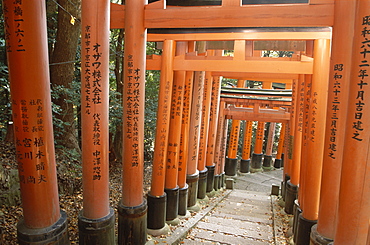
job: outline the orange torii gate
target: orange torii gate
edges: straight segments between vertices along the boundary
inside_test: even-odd
[[[259,73],[268,74],[312,74],[312,84],[308,137],[307,147],[319,154],[307,153],[308,159],[302,166],[300,178],[303,188],[298,192],[302,213],[297,221],[298,244],[308,244],[311,227],[321,217],[325,217],[325,213],[317,215],[320,190],[322,150],[324,138],[321,134],[324,130],[322,124],[325,117],[323,110],[326,100],[323,84],[327,81],[325,65],[328,64],[330,31],[301,32],[294,28],[276,31],[252,30],[240,33],[229,33],[147,34],[147,28],[207,28],[290,27],[293,22],[295,27],[329,27],[340,28],[339,24],[334,22],[334,17],[344,14],[337,8],[344,0],[311,0],[309,4],[269,5],[259,5],[241,6],[240,0],[223,0],[221,6],[213,7],[167,7],[165,1],[158,1],[148,4],[143,0],[126,0],[126,5],[111,4],[111,28],[125,28],[124,98],[124,139],[122,200],[118,206],[119,219],[118,244],[136,243],[143,244],[146,240],[146,220],[147,204],[142,194],[144,98],[145,88],[144,74],[146,67],[157,68],[160,57],[145,60],[145,43],[147,39],[151,41],[196,41],[233,40],[242,53],[234,57],[208,56],[199,56],[195,53],[188,53],[174,57],[172,70],[177,71],[246,72],[257,77]],[[34,236],[41,244],[52,240],[58,244],[66,244],[66,215],[59,211],[56,183],[54,154],[52,145],[51,112],[48,86],[46,44],[46,28],[43,22],[45,18],[44,5],[35,0],[26,2],[18,1],[5,1],[6,10],[17,8],[23,11],[4,11],[6,18],[6,29],[8,33],[7,46],[13,103],[13,118],[18,129],[15,134],[19,141],[17,147],[24,214],[24,221],[21,221],[18,229],[19,239],[23,244],[33,243]],[[349,111],[347,118],[345,139],[346,143],[343,152],[343,168],[339,194],[339,205],[335,239],[337,244],[346,244],[349,240],[361,244],[366,244],[369,227],[369,160],[367,159],[369,132],[364,126],[369,121],[368,108],[364,99],[368,91],[368,62],[366,58],[370,46],[368,42],[370,19],[368,12],[370,0],[356,0],[356,15],[350,16],[350,21],[356,17],[354,27],[357,34],[352,49],[355,55],[352,63],[351,78],[357,82],[350,85]],[[299,60],[248,59],[244,58],[246,40],[315,40],[314,58],[302,55]],[[240,115],[239,108],[222,108],[221,118],[226,113]],[[353,151],[357,153],[354,157],[361,163],[354,168],[351,164]],[[27,89],[29,84],[37,84],[40,88],[35,96],[33,88]],[[334,66],[338,80],[343,66]],[[33,201],[36,200],[50,200],[46,206]],[[350,196],[355,200],[356,208],[351,209]],[[39,139],[33,146],[29,146],[29,139]],[[295,173],[294,167],[288,166],[287,174]],[[33,83],[27,83],[24,74],[28,74]],[[36,128],[31,133],[25,124]],[[17,65],[26,64],[20,66],[21,72],[14,70]],[[44,151],[49,153],[48,159],[44,159]],[[323,183],[321,189],[326,189],[328,184]],[[32,64],[39,64],[34,68],[28,68]],[[16,32],[17,28],[22,31],[22,35]],[[316,233],[311,233],[313,242]],[[314,166],[313,162],[320,162],[318,166]],[[36,113],[39,108],[44,113]],[[54,224],[60,225],[56,231]],[[319,223],[317,231],[322,231]],[[353,188],[348,186],[352,180]],[[40,62],[33,62],[36,57]],[[357,178],[353,180],[351,173]]]
[[[115,216],[113,208],[109,207],[109,108],[109,25],[110,5],[108,0],[103,1],[96,0],[88,2],[82,1],[82,21],[81,25],[82,33],[81,52],[82,62],[81,90],[82,146],[83,186],[83,209],[80,214],[79,219],[79,244],[86,244],[97,243],[114,244],[114,233]],[[94,9],[100,9],[98,14],[94,13]]]
[[[17,228],[18,243],[23,244],[42,244],[36,242],[41,240],[43,244],[55,242],[55,244],[69,244],[67,229],[67,214],[60,210],[57,182],[52,117],[48,60],[47,43],[46,10],[44,1],[10,1],[3,1],[4,24],[7,35],[6,40],[6,49],[7,53],[12,102],[12,114],[14,122],[17,159],[23,211],[23,218],[19,222]]]
[[[190,28],[195,27],[199,28],[230,27],[252,27],[256,26],[271,27],[288,27],[292,22],[297,26],[333,26],[334,22],[334,1],[310,1],[310,4],[297,6],[253,6],[254,9],[240,6],[240,1],[228,1],[224,0],[221,7],[207,7],[206,9],[201,7],[189,7],[185,8],[177,7],[166,8],[165,1],[158,1],[148,5],[145,9],[145,26],[148,28]],[[233,62],[229,62],[226,60],[209,60],[209,62],[200,62],[205,60],[200,59],[196,60],[189,56],[185,55],[184,57],[175,57],[174,62],[174,70],[186,70],[193,71],[197,70],[213,72],[215,67],[223,67],[225,72],[236,72],[241,66],[250,68],[250,72],[264,72],[262,67],[256,62],[249,63],[245,61]],[[124,27],[122,19],[124,7],[115,4],[112,8],[117,21],[112,21],[112,27],[116,28],[120,28]],[[204,38],[198,40],[209,40],[210,35],[208,33],[203,35]],[[267,74],[277,70],[283,71],[283,67],[270,70]],[[312,74],[312,69],[311,72],[299,72],[296,74]],[[225,16],[232,13],[234,19],[230,19]],[[262,14],[266,16],[264,19],[256,18]],[[186,35],[183,35],[181,40],[186,42]],[[298,64],[293,68],[296,72],[299,69]],[[284,13],[277,16],[271,13]],[[169,38],[168,35],[165,39],[175,40],[175,38]],[[293,16],[288,13],[300,13]],[[156,36],[161,38],[164,36],[159,34]],[[183,16],[180,20],[176,16]],[[327,36],[320,39],[329,39]],[[272,66],[268,68],[275,68],[278,66]],[[195,40],[193,35],[190,40]],[[218,18],[213,18],[217,14]],[[274,65],[283,65],[281,63]],[[266,66],[267,62],[262,65]],[[284,73],[291,73],[285,71]]]

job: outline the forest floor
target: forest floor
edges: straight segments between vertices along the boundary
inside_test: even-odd
[[[69,237],[71,244],[78,244],[78,216],[82,208],[83,195],[82,190],[81,167],[80,161],[74,160],[70,160],[70,155],[60,152],[56,156],[58,176],[60,207],[68,214],[68,227]],[[22,211],[20,198],[16,197],[13,204],[0,205],[0,245],[4,244],[9,245],[17,244],[17,224],[22,215]],[[11,179],[7,173],[12,172],[17,174],[17,163],[15,159],[15,149],[13,145],[9,143],[0,142],[0,175],[0,201],[3,201],[2,197],[4,193],[9,192],[9,184]],[[110,164],[110,206],[115,210],[117,219],[117,206],[122,197],[122,164],[113,160]],[[281,206],[275,218],[282,224],[281,236],[279,239],[282,242],[276,244],[288,244],[285,240],[289,233],[288,221],[289,217],[283,212]],[[146,195],[150,187],[152,167],[150,162],[144,163],[144,184],[143,195]],[[17,189],[19,194],[19,182],[16,174],[13,180],[10,184]],[[194,240],[190,236],[189,234],[186,240]],[[170,226],[172,232],[177,226]],[[158,238],[167,239],[167,235]],[[117,220],[115,230],[117,233]],[[153,239],[149,235],[147,239]],[[207,206],[202,207],[207,209]]]
[[[58,173],[60,207],[68,214],[68,222],[69,238],[72,244],[78,244],[78,215],[82,208],[83,195],[82,191],[81,168],[81,164],[77,160],[72,161],[68,159],[67,154],[57,152],[56,157]],[[17,197],[13,205],[4,205],[0,206],[0,245],[5,244],[10,245],[17,244],[17,231],[16,227],[19,220],[22,216],[22,209],[20,201]],[[117,218],[117,208],[122,196],[122,164],[113,160],[110,164],[110,206],[115,210]],[[15,159],[15,149],[13,145],[9,143],[0,142],[0,162],[1,166],[0,173],[0,194],[8,190],[2,185],[1,176],[4,176],[4,171],[8,170],[17,169],[17,163]],[[149,191],[151,175],[151,163],[145,163],[144,168],[144,185],[143,196]],[[5,175],[3,182],[8,181]]]

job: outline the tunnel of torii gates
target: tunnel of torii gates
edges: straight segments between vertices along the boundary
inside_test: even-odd
[[[369,244],[370,184],[369,140],[370,136],[370,108],[366,101],[370,93],[368,68],[370,64],[370,0],[313,0],[304,4],[256,5],[242,5],[240,0],[223,0],[221,6],[193,7],[166,6],[165,0],[148,4],[143,0],[127,0],[125,5],[112,4],[107,0],[82,0],[82,87],[82,96],[83,206],[79,218],[80,244],[114,244],[115,214],[109,203],[108,150],[108,91],[109,29],[125,28],[124,84],[123,105],[123,166],[122,199],[118,207],[118,244],[145,244],[148,234],[160,234],[171,223],[191,210],[197,210],[197,199],[223,187],[225,178],[236,174],[238,154],[237,149],[241,120],[245,120],[244,142],[239,171],[243,173],[260,171],[284,165],[282,196],[285,200],[285,211],[290,214],[294,213],[294,241],[298,244]],[[67,225],[67,214],[60,210],[57,185],[50,96],[46,25],[45,1],[30,0],[24,1],[4,0],[3,5],[17,155],[24,217],[18,224],[18,240],[20,244],[68,244]],[[145,70],[161,70],[155,145],[151,189],[147,196],[143,198],[143,153]],[[282,123],[276,161],[272,164],[271,144],[276,123]],[[293,50],[293,57],[275,58],[261,57],[261,50]],[[145,50],[146,41],[160,42],[163,55],[146,57]],[[237,88],[220,89],[221,77],[238,79]],[[258,122],[256,142],[251,156],[251,126],[253,121]],[[263,81],[263,90],[245,88],[246,80]],[[270,122],[266,151],[262,152],[265,122]],[[286,90],[272,90],[272,83],[284,83]],[[232,124],[227,152],[227,120],[232,120]],[[234,51],[234,56],[222,56],[225,49]],[[282,162],[283,150],[286,158]]]

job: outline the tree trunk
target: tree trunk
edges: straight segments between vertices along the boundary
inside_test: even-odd
[[[71,95],[72,82],[75,78],[75,65],[76,55],[80,33],[80,12],[81,0],[58,0],[59,5],[58,12],[58,26],[54,48],[52,55],[50,70],[52,88],[60,91],[58,98],[53,98],[53,102],[60,108],[60,112],[55,114],[55,117],[63,121],[62,127],[55,127],[55,137],[58,143],[70,150],[75,149],[80,153],[80,150],[77,138],[75,120],[75,110],[72,101]],[[73,25],[71,21],[72,16],[76,18]]]
[[[121,97],[117,99],[122,99],[123,87],[123,72],[122,67],[123,59],[122,55],[123,49],[124,29],[121,29],[117,40],[116,52],[115,63],[115,67],[114,71],[116,79],[116,84],[117,92],[119,92],[119,96]],[[118,126],[117,126],[113,141],[113,146],[111,151],[113,150],[116,160],[121,161],[122,157],[122,137],[123,139],[122,125]]]

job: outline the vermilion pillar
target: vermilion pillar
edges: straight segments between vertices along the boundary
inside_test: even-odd
[[[209,125],[210,114],[211,100],[212,88],[213,80],[211,72],[206,72],[205,74],[204,89],[203,94],[202,117],[201,123],[199,144],[198,161],[198,167],[199,174],[198,189],[197,198],[202,199],[206,198],[206,192],[207,182],[208,170],[206,167],[206,158],[208,137]]]
[[[167,169],[167,151],[169,131],[171,100],[173,81],[173,67],[174,47],[175,49],[174,41],[170,40],[165,40],[163,44],[163,48],[159,91],[156,127],[156,135],[153,160],[152,180],[150,194],[148,194],[148,228],[152,230],[158,230],[164,228],[165,224],[166,208],[166,203],[168,203],[168,194],[166,198],[167,191],[164,194],[166,167]],[[177,185],[177,168],[176,170],[176,176],[168,176],[172,182],[175,181],[175,189]],[[174,195],[171,195],[172,200]]]
[[[179,212],[178,210],[179,215],[184,216],[187,214],[188,192],[188,184],[186,183],[187,167],[188,160],[189,138],[190,116],[190,106],[192,102],[193,86],[193,82],[194,72],[186,71],[185,74],[185,81],[183,102],[182,123],[180,141],[180,148],[178,170],[178,176],[179,196]],[[192,45],[189,44],[189,52],[192,51]]]
[[[324,148],[322,176],[319,211],[318,224],[314,225],[311,231],[311,243],[316,244],[327,244],[335,239],[336,223],[339,201],[339,189],[345,138],[344,139],[347,114],[347,106],[351,67],[351,61],[353,54],[353,49],[352,51],[356,1],[348,1],[338,0],[335,5],[335,16],[333,31],[329,84],[326,128]]]
[[[188,207],[192,207],[196,205],[198,186],[199,172],[197,168],[199,144],[200,128],[202,112],[201,110],[202,106],[203,90],[204,84],[204,80],[205,72],[194,72],[194,82],[192,98],[192,102],[190,112],[190,116],[189,141],[188,156],[187,173],[186,180],[188,184],[189,188],[188,197]]]
[[[181,123],[182,119],[183,89],[185,82],[185,71],[178,71],[174,73],[174,76],[170,114],[170,125],[167,154],[166,173],[165,185],[165,189],[167,196],[167,204],[166,221],[172,224],[178,224],[179,220],[177,218],[178,212],[179,198],[178,175],[178,166],[180,149]],[[176,54],[180,54],[185,51],[186,45],[185,43],[181,43],[177,45],[177,49]]]
[[[223,126],[221,129],[222,135],[220,149],[220,156],[219,154],[220,160],[220,180],[218,184],[219,189],[224,188],[225,186],[225,163],[226,157],[227,139],[228,139],[227,135],[228,129],[228,125],[226,122],[225,116],[224,113],[225,111],[223,107],[222,113],[222,115],[221,113],[224,123],[221,125]]]
[[[290,179],[291,175],[292,162],[293,158],[293,146],[295,125],[296,111],[296,104],[297,92],[296,94],[297,88],[296,89],[297,81],[295,80],[290,84],[292,91],[292,103],[290,108],[289,109],[290,115],[290,119],[286,126],[286,130],[285,145],[286,146],[285,150],[286,154],[283,156],[285,157],[284,162],[284,164],[285,162],[283,174],[284,172],[284,182],[282,192],[282,196],[284,201],[286,201],[286,198],[287,184]]]
[[[305,181],[305,174],[307,163],[308,165],[307,158],[308,153],[309,155],[308,148],[309,135],[310,129],[309,125],[310,111],[310,107],[312,88],[312,76],[312,74],[305,75],[305,85],[304,104],[303,125],[302,140],[301,157],[300,178],[300,184],[298,192],[298,199],[299,207],[298,212],[303,207],[304,189],[305,185],[303,184]],[[306,41],[306,53],[309,57],[313,57],[314,41]],[[298,222],[298,215],[296,218]],[[296,238],[296,232],[295,235],[295,240]]]
[[[271,167],[272,159],[272,155],[274,140],[276,123],[274,122],[270,122],[268,130],[268,138],[266,144],[266,150],[264,155],[263,164],[263,169],[266,170],[271,170],[272,166]]]
[[[263,140],[264,136],[265,122],[258,122],[258,123],[255,140],[254,151],[252,155],[252,162],[250,171],[253,172],[257,172],[262,171],[262,159],[263,155],[262,151],[263,147]]]
[[[293,145],[292,153],[293,153],[290,171],[290,179],[291,180],[287,181],[286,187],[285,208],[285,212],[292,215],[293,211],[294,201],[296,200],[298,192],[299,179],[300,175],[301,151],[302,137],[303,113],[304,107],[304,75],[299,75],[299,79],[294,81],[294,87],[293,91],[295,94],[294,98],[295,100],[295,108],[294,125],[295,123],[294,132],[294,137],[292,141]]]
[[[206,165],[208,170],[207,179],[207,183],[206,192],[209,193],[213,190],[214,185],[215,167],[215,152],[217,128],[218,116],[219,111],[220,97],[221,85],[219,76],[213,77],[211,97],[210,115],[209,120],[209,129],[207,146]]]
[[[347,119],[344,146],[340,186],[338,212],[335,238],[334,243],[339,245],[346,244],[368,244],[367,239],[369,226],[370,208],[370,130],[370,108],[368,103],[370,92],[370,81],[369,77],[370,71],[370,47],[369,36],[370,17],[369,13],[370,5],[370,0],[359,0],[356,5],[354,34],[352,54],[352,61],[349,90]]]
[[[284,146],[285,127],[286,123],[282,123],[281,126],[279,138],[278,147],[276,156],[275,160],[274,165],[275,168],[279,168],[282,167],[282,161],[283,161],[282,157]]]
[[[305,180],[304,175],[307,162],[308,147],[307,146],[308,142],[309,128],[309,122],[310,106],[311,96],[312,78],[312,74],[306,74],[304,80],[305,80],[304,93],[304,103],[302,131],[301,155],[300,174],[299,181],[300,183],[298,191],[298,199],[294,200],[293,213],[294,214],[293,229],[294,236],[293,238],[294,242],[297,242],[297,234],[298,218],[302,211],[303,197],[304,182]],[[313,57],[314,43],[313,39],[306,41],[306,50],[305,54],[309,57]]]
[[[197,168],[198,166],[198,159],[199,143],[202,112],[203,95],[205,75],[205,71],[195,71],[194,74],[194,80],[192,98],[192,102],[190,107],[190,119],[189,136],[188,149],[187,170],[186,181],[189,187],[188,192],[188,209],[194,211],[200,207],[196,205],[198,188],[199,172]],[[203,53],[206,51],[205,46],[205,41],[196,42],[196,46],[198,53]]]
[[[245,121],[244,134],[243,146],[242,157],[240,163],[240,172],[243,173],[248,173],[250,170],[250,159],[252,132],[252,126],[253,122],[251,121]]]
[[[311,99],[309,117],[309,131],[307,148],[307,162],[304,175],[305,181],[301,184],[304,188],[302,193],[303,197],[302,204],[302,213],[299,217],[297,231],[297,244],[308,244],[310,239],[310,231],[312,226],[317,222],[321,180],[322,161],[324,146],[324,137],[326,117],[327,94],[329,73],[330,40],[322,39],[317,39],[314,44],[314,62],[311,93]]]
[[[124,73],[123,104],[123,154],[122,161],[123,167],[122,190],[122,199],[118,208],[119,217],[118,232],[118,244],[144,244],[147,238],[146,231],[147,224],[146,220],[147,210],[147,203],[143,196],[143,191],[144,143],[144,115],[145,93],[146,47],[146,30],[144,26],[144,8],[146,4],[146,0],[127,0],[125,3],[125,53],[123,69]]]
[[[216,137],[215,152],[215,160],[216,166],[215,171],[214,188],[216,191],[219,190],[221,181],[221,175],[223,171],[222,167],[222,163],[221,161],[223,157],[223,153],[222,155],[221,152],[223,141],[224,132],[225,124],[227,125],[227,123],[224,114],[225,107],[225,103],[224,101],[220,101],[218,117],[218,124],[217,128],[218,128]]]
[[[6,35],[6,45],[12,101],[12,109],[16,142],[16,149],[23,211],[23,218],[17,225],[18,239],[19,244],[44,244],[52,241],[56,244],[68,244],[67,225],[67,217],[65,213],[60,211],[57,184],[51,105],[49,69],[47,44],[46,11],[45,1],[13,1],[7,0],[3,2],[4,23]],[[35,238],[38,242],[34,243]]]
[[[83,180],[83,209],[79,217],[79,244],[98,244],[103,242],[106,244],[114,244],[115,240],[114,228],[115,218],[113,209],[109,207],[109,98],[109,45],[110,1],[94,0],[92,1],[82,1],[82,44],[81,55],[82,59],[81,86],[82,150]]]
[[[310,104],[311,98],[312,79],[312,75],[305,75],[304,98],[303,122],[302,127],[303,125],[302,131],[301,156],[300,163],[301,161],[299,181],[298,195],[298,199],[295,200],[293,209],[294,219],[293,227],[294,237],[294,242],[298,241],[297,240],[297,232],[298,220],[299,216],[302,212],[304,195],[304,189],[305,185],[303,184],[305,181],[305,174],[307,162],[307,155],[309,154],[308,149],[309,127]],[[312,46],[313,51],[313,42],[307,42],[309,45],[306,46],[306,50]]]
[[[233,118],[230,134],[228,148],[228,154],[226,159],[225,160],[225,174],[231,176],[235,176],[236,174],[238,158],[237,157],[239,142],[240,122],[240,120],[234,120]],[[245,80],[244,80],[239,79],[237,83],[237,87],[239,88],[243,88],[245,83]]]

